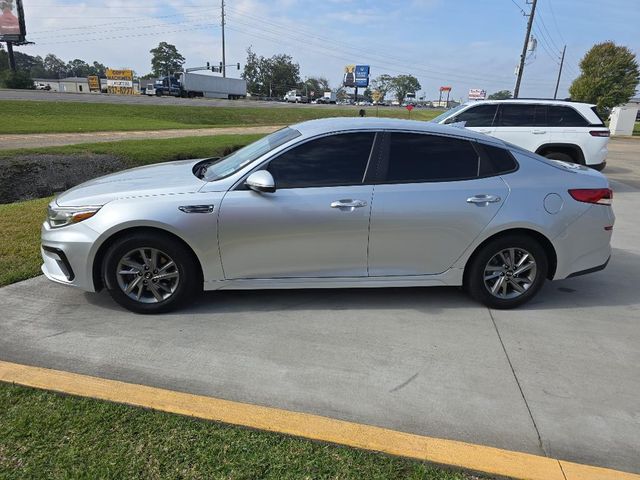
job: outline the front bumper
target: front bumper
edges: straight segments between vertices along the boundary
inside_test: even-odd
[[[42,224],[41,235],[41,252],[43,263],[41,270],[46,277],[55,282],[79,288],[86,291],[92,292],[96,291],[93,279],[93,260],[95,256],[94,246],[98,237],[98,233],[81,223],[55,229],[50,228],[47,222]]]

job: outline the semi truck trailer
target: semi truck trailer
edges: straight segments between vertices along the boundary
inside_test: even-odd
[[[226,78],[214,76],[183,72],[176,75],[162,77],[155,82],[154,87],[155,95],[160,96],[165,95],[187,97],[191,98],[196,97],[218,98],[225,99],[235,99],[246,98],[246,81],[242,79]]]

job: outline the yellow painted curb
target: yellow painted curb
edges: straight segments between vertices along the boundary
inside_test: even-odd
[[[411,434],[314,415],[241,403],[66,372],[0,361],[0,381],[158,410],[328,442],[482,472],[490,474],[529,480],[593,480],[597,479],[640,480],[640,475],[567,462],[545,457],[484,446]]]

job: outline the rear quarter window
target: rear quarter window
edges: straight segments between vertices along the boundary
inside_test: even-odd
[[[547,115],[549,127],[585,127],[589,126],[589,122],[579,113],[573,108],[566,106],[559,106],[549,105]]]
[[[480,144],[480,148],[482,152],[479,172],[481,177],[500,175],[512,172],[518,169],[518,164],[509,150],[502,148],[486,144]]]

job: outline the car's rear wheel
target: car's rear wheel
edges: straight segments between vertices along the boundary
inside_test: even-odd
[[[137,313],[160,313],[172,310],[182,305],[195,293],[200,291],[198,267],[190,251],[181,243],[166,235],[140,233],[117,240],[106,253],[103,265],[104,282],[112,298],[122,306]]]
[[[513,308],[523,304],[533,298],[542,286],[546,278],[548,269],[548,259],[543,247],[534,239],[525,235],[515,234],[496,238],[482,247],[473,258],[465,277],[465,285],[473,298],[491,308],[506,309]]]

